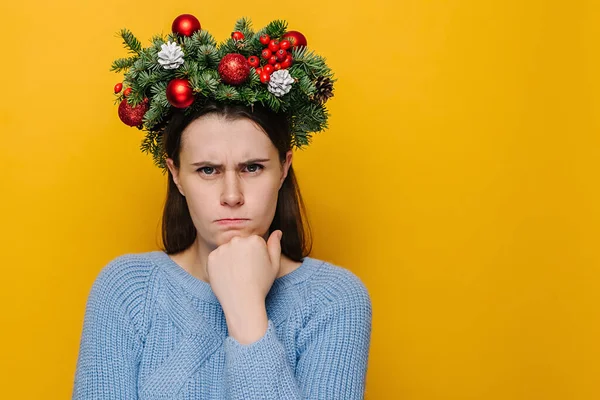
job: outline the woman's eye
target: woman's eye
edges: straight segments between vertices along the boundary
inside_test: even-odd
[[[196,171],[201,173],[205,175],[212,175],[216,172],[214,167],[210,167],[206,166],[208,167],[201,167],[196,170]],[[265,167],[259,164],[251,164],[246,166],[247,170],[251,173],[255,173],[259,171]]]
[[[248,165],[247,167],[250,173],[251,172],[256,172],[264,168],[262,165],[258,164],[250,164],[252,165]]]
[[[202,167],[198,169],[197,172],[202,172],[206,175],[211,175],[213,171],[214,173],[214,168],[212,167]]]

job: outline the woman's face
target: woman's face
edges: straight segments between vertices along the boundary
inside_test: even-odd
[[[228,120],[214,114],[209,114],[195,120],[183,130],[180,157],[180,168],[176,169],[171,158],[166,161],[181,194],[185,196],[191,217],[198,233],[197,240],[202,240],[210,250],[228,242],[233,236],[248,236],[254,234],[265,237],[272,222],[276,208],[279,190],[288,172],[292,157],[292,151],[287,151],[285,163],[280,162],[277,150],[267,135],[259,126],[249,119]],[[238,219],[228,222],[223,219]]]

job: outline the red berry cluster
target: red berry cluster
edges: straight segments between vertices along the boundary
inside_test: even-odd
[[[260,36],[259,41],[265,46],[261,53],[261,58],[255,56],[251,56],[247,59],[250,66],[254,67],[256,72],[259,76],[262,83],[267,83],[270,79],[271,73],[277,70],[289,68],[293,62],[293,58],[291,54],[288,50],[291,49],[292,45],[290,41],[285,39],[280,41],[275,39],[271,39],[266,33]]]

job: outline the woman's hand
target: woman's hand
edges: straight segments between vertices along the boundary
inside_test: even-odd
[[[265,304],[265,299],[280,269],[281,250],[280,241],[282,232],[279,230],[272,232],[267,242],[261,236],[253,235],[247,237],[234,237],[227,243],[220,246],[208,255],[207,270],[211,286],[222,307],[225,314],[230,335],[243,344],[249,344],[261,338],[266,331],[268,322]]]

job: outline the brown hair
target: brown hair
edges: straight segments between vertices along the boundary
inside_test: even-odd
[[[194,111],[187,113],[179,109],[174,112],[166,126],[162,140],[163,150],[168,158],[173,159],[174,165],[179,168],[182,133],[188,125],[196,119],[208,114],[215,114],[230,120],[246,118],[254,122],[263,129],[277,149],[280,160],[283,164],[287,151],[291,150],[291,141],[289,121],[285,114],[276,113],[264,107],[255,105],[251,109],[245,106],[220,103],[209,103]],[[312,248],[312,239],[304,205],[292,165],[290,165],[287,175],[279,191],[275,215],[269,229],[269,234],[278,229],[282,231],[281,248],[282,253],[294,261],[300,261],[309,254]],[[162,217],[162,238],[164,250],[167,254],[174,254],[182,251],[191,246],[196,238],[197,232],[190,215],[185,198],[179,191],[168,169],[168,180],[167,195]]]

